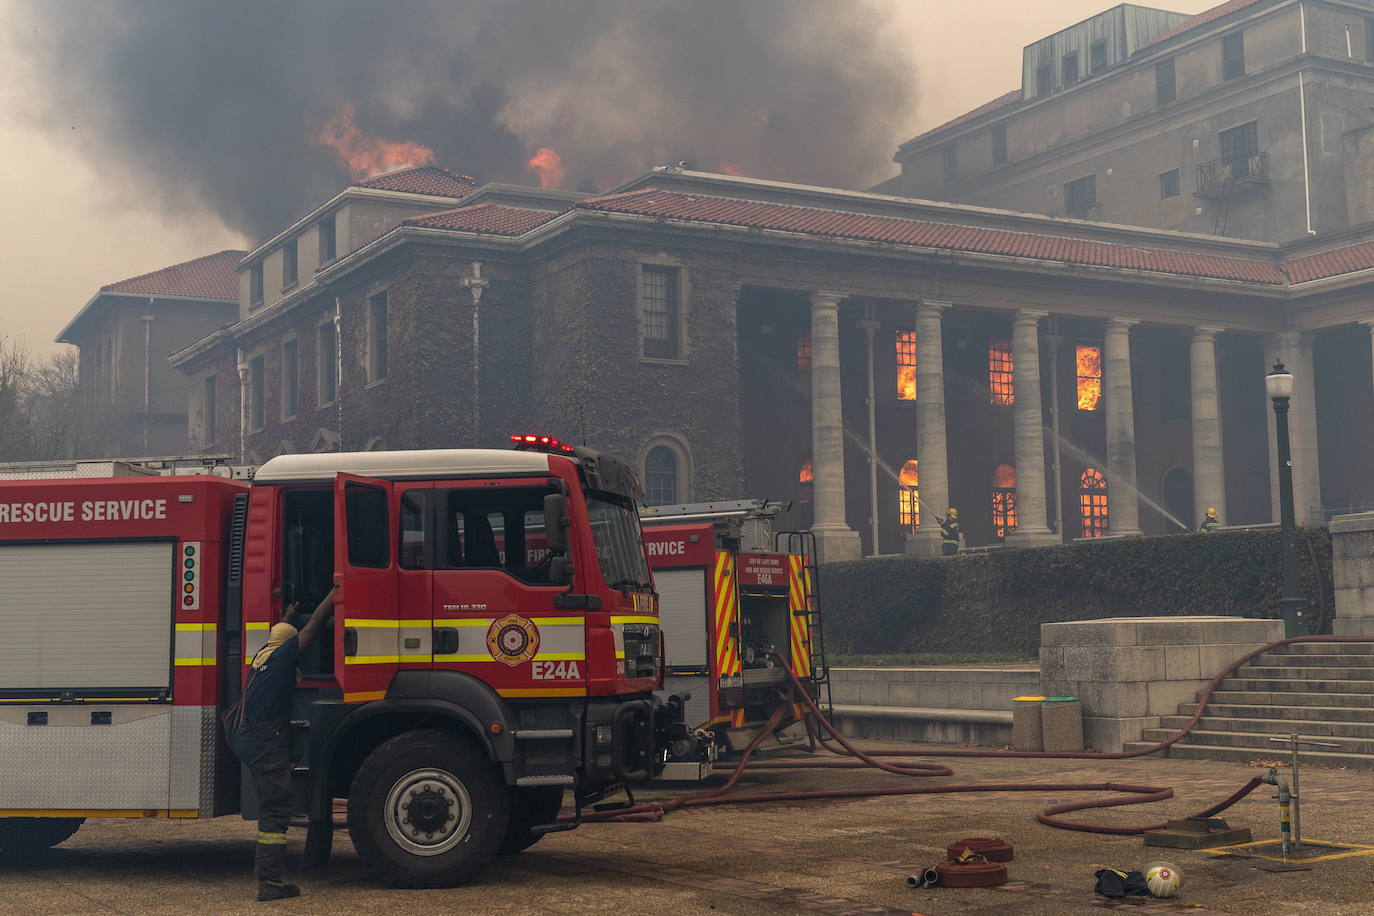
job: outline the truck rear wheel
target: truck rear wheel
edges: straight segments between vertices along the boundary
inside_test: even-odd
[[[564,791],[562,787],[545,787],[530,789],[510,789],[510,814],[508,826],[498,852],[503,855],[519,853],[536,843],[543,836],[532,834],[532,827],[553,823],[561,809]]]
[[[496,768],[473,745],[445,731],[421,730],[399,735],[383,743],[364,760],[352,783],[348,803],[348,825],[355,848],[387,884],[402,887],[449,887],[467,882],[490,861],[505,834],[509,817],[509,803],[505,786]]]
[[[21,854],[41,852],[56,846],[73,836],[84,822],[85,818],[0,818],[0,851],[9,854]]]

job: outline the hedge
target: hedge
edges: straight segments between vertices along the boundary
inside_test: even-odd
[[[1265,529],[1099,541],[1036,549],[1006,550],[941,559],[882,557],[822,566],[818,594],[828,651],[849,654],[917,652],[1009,652],[1032,656],[1038,653],[1040,623],[1127,616],[1206,615],[1278,618],[1282,576],[1278,529]],[[1300,586],[1308,601],[1310,626],[1323,617],[1328,632],[1332,601],[1331,542],[1326,527],[1299,528],[1297,543]]]

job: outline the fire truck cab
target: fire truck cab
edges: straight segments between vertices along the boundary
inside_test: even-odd
[[[629,467],[607,455],[531,435],[511,451],[473,449],[286,455],[263,464],[250,484],[210,476],[0,482],[0,849],[56,845],[89,817],[204,817],[255,810],[250,788],[220,735],[219,713],[235,701],[271,626],[295,610],[308,613],[335,584],[340,588],[333,623],[301,657],[292,724],[299,810],[310,819],[307,862],[327,859],[336,799],[346,799],[350,834],[359,852],[389,884],[442,887],[467,880],[496,852],[518,852],[547,832],[577,825],[555,821],[567,789],[576,809],[659,773],[669,748],[690,739],[677,698],[662,699],[662,651],[657,606],[637,513],[639,485]]]

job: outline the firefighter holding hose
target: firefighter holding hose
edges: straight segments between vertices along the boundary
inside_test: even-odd
[[[299,887],[282,882],[288,825],[293,813],[289,727],[293,691],[299,678],[296,662],[301,651],[310,645],[333,613],[337,589],[333,589],[319,604],[304,625],[300,627],[294,604],[288,607],[283,621],[272,627],[267,644],[253,657],[249,678],[239,703],[226,714],[226,728],[230,746],[251,774],[258,801],[259,816],[254,871],[258,884],[258,901],[266,901],[299,897]]]
[[[958,509],[951,506],[945,519],[937,517],[942,533],[941,542],[942,556],[952,556],[958,553],[962,536],[961,528],[958,519]]]

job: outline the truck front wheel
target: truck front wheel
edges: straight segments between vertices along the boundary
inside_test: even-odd
[[[43,851],[56,846],[73,836],[84,822],[84,818],[0,818],[0,851],[9,854],[30,854]]]
[[[348,803],[348,825],[355,848],[387,884],[402,887],[448,887],[468,882],[491,860],[506,833],[509,812],[508,792],[495,767],[473,745],[445,731],[421,730],[399,735],[383,743],[364,760],[352,783]]]

